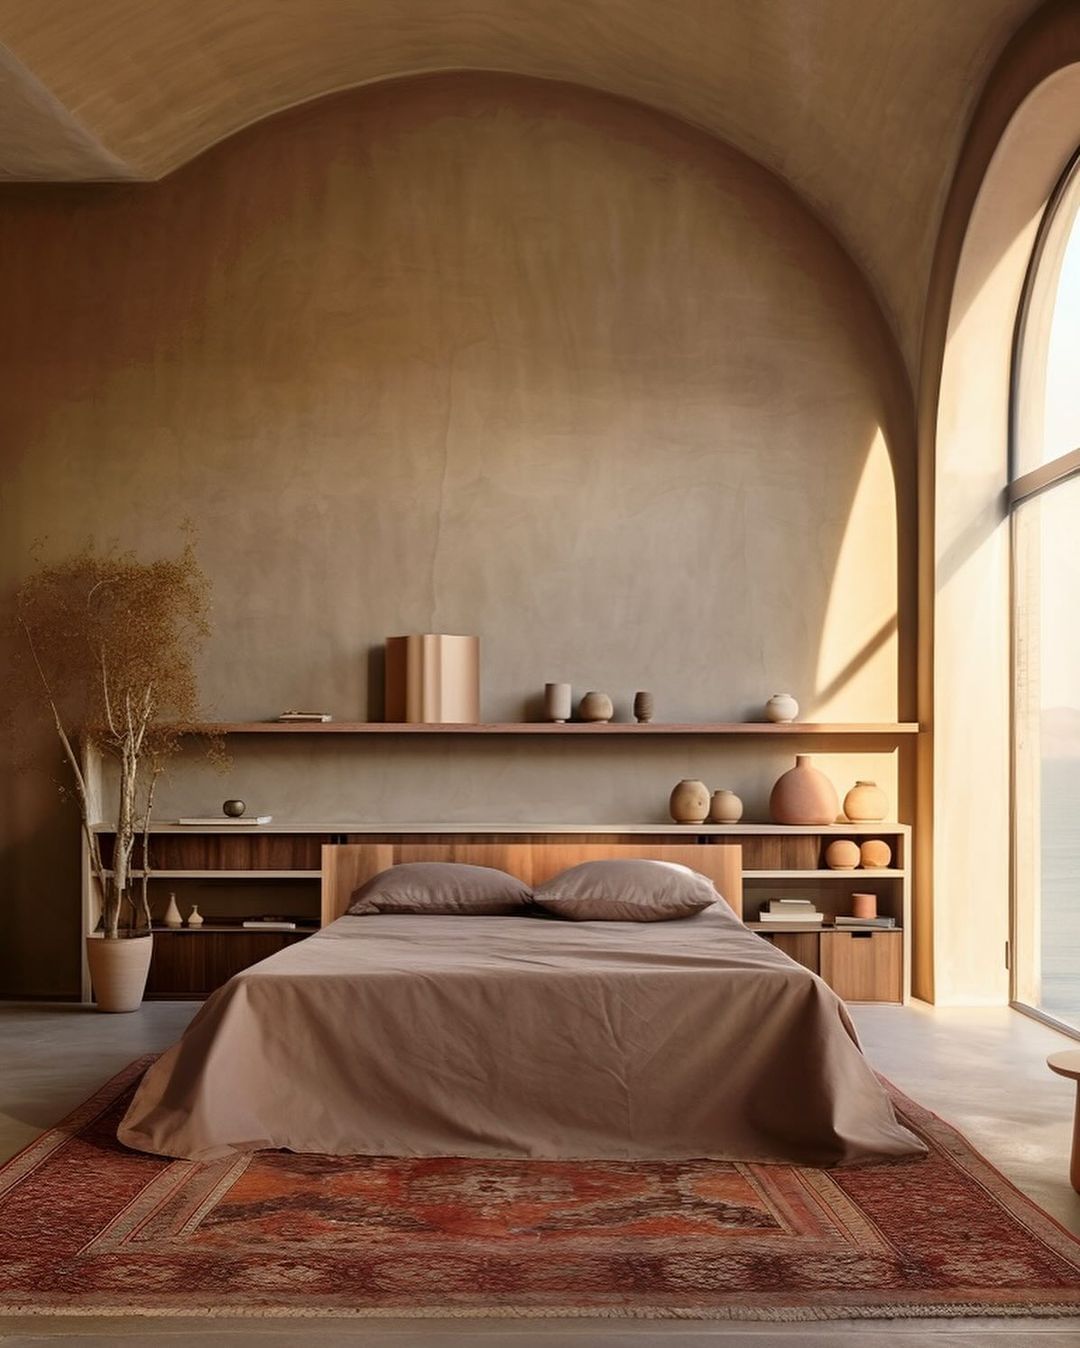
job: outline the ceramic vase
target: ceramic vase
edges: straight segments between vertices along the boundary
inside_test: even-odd
[[[860,780],[849,790],[844,799],[844,813],[849,820],[861,822],[876,822],[884,819],[888,809],[888,802],[885,793],[872,781]]]
[[[564,723],[569,720],[572,714],[572,686],[568,683],[545,683],[544,699],[545,719],[550,722],[560,724]]]
[[[864,869],[880,869],[889,867],[892,859],[892,852],[890,846],[882,840],[876,839],[868,839],[861,844],[860,851],[861,864]]]
[[[202,927],[204,920],[198,909],[198,905],[193,905],[191,912],[188,917],[187,924],[190,927]]]
[[[583,697],[579,707],[579,716],[582,721],[598,723],[610,721],[613,715],[613,705],[611,697],[603,692],[589,691]]]
[[[858,867],[860,860],[860,850],[857,844],[848,840],[837,839],[829,844],[825,852],[825,864],[829,870],[853,870]]]
[[[787,723],[795,720],[799,711],[799,705],[795,698],[789,693],[777,693],[772,696],[765,705],[765,716],[772,723]]]
[[[236,818],[242,817],[246,809],[246,803],[238,799],[230,799],[223,802],[223,812],[226,816]]]
[[[153,937],[149,935],[109,939],[98,933],[86,937],[86,949],[94,999],[100,1012],[124,1013],[136,1011],[141,1004],[149,970],[153,946]]]
[[[851,897],[852,901],[852,915],[857,918],[864,919],[872,919],[877,917],[877,896],[873,894],[859,893],[853,893]]]
[[[811,755],[797,755],[794,767],[780,777],[773,788],[770,797],[770,817],[775,824],[817,826],[834,823],[839,809],[837,793],[828,777],[814,767]]]
[[[708,816],[708,822],[718,824],[735,824],[742,818],[744,808],[742,800],[732,791],[728,789],[720,789],[713,793]]]
[[[654,698],[652,693],[646,690],[642,690],[635,693],[633,705],[633,710],[636,720],[640,723],[648,723],[652,721],[654,713]]]
[[[180,928],[183,924],[183,919],[177,904],[175,893],[170,893],[169,900],[163,919],[163,924],[168,927],[175,928]]]
[[[669,810],[672,818],[676,823],[689,824],[703,823],[708,815],[710,806],[710,792],[703,782],[692,779],[682,779],[672,791],[669,800]]]

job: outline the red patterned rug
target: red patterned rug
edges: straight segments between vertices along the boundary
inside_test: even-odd
[[[1028,1201],[946,1124],[894,1091],[898,1111],[931,1147],[929,1158],[834,1170],[708,1162],[615,1163],[343,1158],[271,1152],[210,1164],[165,1160],[125,1150],[115,1141],[115,1128],[147,1059],[126,1069],[60,1126],[46,1133],[0,1171],[0,1311],[27,1314],[118,1314],[469,1316],[600,1316],[780,1320],[1080,1313],[1080,1243]]]

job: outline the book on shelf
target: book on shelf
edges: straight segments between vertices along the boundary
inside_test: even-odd
[[[773,926],[796,925],[819,925],[823,922],[824,916],[820,911],[813,910],[805,913],[780,913],[764,910],[759,913],[759,922]]]
[[[839,928],[893,929],[897,926],[895,918],[888,916],[881,916],[874,918],[860,918],[848,915],[839,915],[834,918],[834,925]]]
[[[332,715],[328,713],[312,711],[286,710],[276,716],[277,722],[308,722],[327,723],[333,720]]]
[[[770,899],[768,906],[769,911],[778,912],[801,911],[815,911],[813,900],[801,898],[785,898]]]
[[[291,931],[296,930],[298,925],[296,921],[279,919],[253,918],[255,919],[245,919],[242,924],[245,929],[262,930],[280,930]]]
[[[212,826],[237,827],[248,827],[269,824],[272,820],[273,816],[228,817],[223,815],[211,817],[182,817],[175,821],[176,825],[206,827]]]

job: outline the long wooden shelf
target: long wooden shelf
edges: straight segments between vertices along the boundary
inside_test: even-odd
[[[236,735],[252,734],[331,735],[509,735],[584,736],[640,735],[647,736],[781,736],[794,737],[859,736],[894,737],[914,735],[919,732],[919,723],[830,723],[796,722],[779,724],[763,722],[703,723],[616,722],[602,723],[570,722],[562,723],[534,722],[480,723],[306,722],[258,721],[209,723],[192,728],[189,734]]]
[[[846,880],[849,884],[876,879],[902,879],[906,873],[903,869],[889,868],[854,868],[850,869],[813,869],[807,870],[789,869],[743,870],[743,881],[794,880]]]
[[[516,821],[491,822],[482,820],[465,822],[423,821],[382,822],[367,820],[301,821],[290,822],[276,820],[268,825],[235,826],[223,818],[220,824],[190,826],[164,820],[152,822],[150,833],[195,837],[208,834],[247,837],[280,834],[356,835],[441,834],[602,834],[703,836],[760,835],[849,837],[863,835],[878,837],[902,836],[908,833],[910,825],[893,821],[866,823],[839,821],[831,825],[791,826],[760,822],[742,822],[735,824],[679,824],[661,821],[648,823],[602,822],[597,823]],[[96,834],[115,834],[116,823],[101,821],[90,826]]]

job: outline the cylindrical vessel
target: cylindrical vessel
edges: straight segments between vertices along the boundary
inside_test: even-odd
[[[609,695],[603,692],[589,691],[582,698],[579,708],[580,720],[588,722],[606,722],[611,720],[613,713],[613,702]]]
[[[780,777],[774,786],[770,798],[770,813],[772,821],[778,824],[816,826],[834,823],[840,808],[836,791],[829,779],[814,767],[810,755],[797,755],[794,767]]]
[[[633,710],[636,720],[640,723],[647,723],[652,721],[654,713],[654,698],[652,693],[646,690],[642,690],[635,693],[633,705]]]
[[[832,870],[853,870],[858,867],[860,859],[860,850],[857,844],[849,840],[838,839],[829,844],[825,852],[825,865]]]
[[[888,808],[888,802],[885,793],[872,781],[859,780],[847,793],[844,800],[844,813],[849,820],[861,822],[876,822],[885,819]]]
[[[673,820],[677,823],[692,824],[705,822],[710,806],[710,792],[703,782],[693,779],[683,779],[672,790],[669,800],[669,809]]]
[[[787,723],[795,720],[799,711],[799,705],[796,699],[789,693],[777,693],[772,696],[765,705],[765,714],[767,719],[774,723]]]
[[[892,852],[888,843],[878,839],[869,839],[862,842],[860,849],[861,864],[864,869],[880,869],[889,867],[892,859]]]
[[[852,915],[857,918],[864,919],[872,919],[877,917],[877,898],[876,894],[858,893],[853,893],[851,897],[852,901]]]
[[[744,808],[743,803],[736,793],[729,789],[721,789],[713,792],[707,822],[719,824],[735,824],[742,818]]]
[[[563,723],[569,720],[572,714],[572,686],[568,683],[546,683],[544,697],[545,719],[550,722]]]
[[[86,937],[86,951],[94,998],[98,1011],[118,1013],[132,1012],[138,1009],[141,1003],[149,971],[153,946],[153,937],[149,935],[109,939],[98,933]]]

